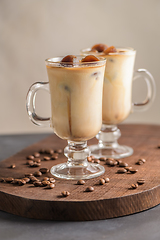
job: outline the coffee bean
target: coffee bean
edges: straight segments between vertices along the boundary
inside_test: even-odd
[[[99,160],[102,161],[106,161],[107,158],[105,157],[100,157]]]
[[[49,189],[53,189],[55,186],[55,184],[51,183],[47,185],[48,190]]]
[[[26,184],[26,181],[22,179],[21,179],[17,181],[18,185],[21,186]]]
[[[35,187],[40,187],[42,185],[41,181],[36,181],[33,183]]]
[[[107,166],[108,165],[111,165],[114,161],[114,159],[112,158],[107,158],[105,162]]]
[[[140,185],[141,185],[145,183],[145,180],[144,179],[140,179],[136,182]]]
[[[49,181],[49,177],[44,177],[42,181]]]
[[[43,186],[46,186],[51,183],[48,181],[42,181]]]
[[[122,163],[122,160],[117,160],[119,166],[120,163]]]
[[[123,167],[128,171],[129,171],[133,168],[128,166],[127,167]]]
[[[100,179],[99,182],[100,185],[104,185],[105,183],[105,179]]]
[[[86,188],[86,192],[93,192],[94,191],[94,187],[90,186]]]
[[[51,157],[51,160],[54,160],[58,159],[58,155],[57,154],[53,154]]]
[[[0,182],[5,182],[5,179],[4,178],[0,178]]]
[[[13,164],[9,167],[13,169],[17,166],[14,164]]]
[[[49,169],[47,168],[40,168],[39,171],[43,174],[47,173],[48,171],[49,173]]]
[[[100,160],[98,159],[94,159],[94,163],[100,164],[98,163],[100,163]]]
[[[118,169],[117,173],[120,174],[126,173],[128,171],[126,169],[122,168],[120,169]]]
[[[26,183],[30,182],[30,178],[26,178],[28,177],[22,179],[25,181],[26,181]]]
[[[41,159],[39,158],[35,159],[34,159],[36,163],[41,163]]]
[[[50,157],[46,156],[44,156],[43,160],[48,161],[51,159]]]
[[[85,183],[86,182],[82,179],[81,179],[77,181],[77,184],[80,185],[84,185]]]
[[[115,161],[110,162],[110,166],[115,166],[119,163],[118,162],[114,160]]]
[[[61,196],[66,197],[70,195],[70,192],[68,191],[64,191],[60,193],[63,195]]]
[[[142,158],[140,159],[136,162],[136,164],[141,165],[145,163],[146,161],[146,160]]]
[[[119,167],[128,167],[128,163],[123,162],[119,162]]]
[[[18,184],[18,181],[21,179],[15,179],[10,183],[14,184]]]
[[[53,154],[54,152],[54,150],[52,149],[47,149],[46,148],[45,153],[49,154]]]
[[[45,148],[44,150],[43,148],[39,150],[39,153],[43,153],[41,154],[45,153]]]
[[[87,158],[88,162],[92,162],[92,160],[91,156],[88,156]]]
[[[33,162],[33,163],[28,166],[35,168],[33,167],[40,167],[41,165],[41,163]]]
[[[28,156],[27,157],[28,160],[33,160],[34,158],[34,156],[32,155],[30,155]]]
[[[25,177],[29,177],[34,175],[31,173],[27,173],[26,172]]]
[[[33,183],[34,181],[38,181],[38,179],[34,176],[29,176],[31,182]]]
[[[89,156],[93,159],[91,160],[95,159],[95,156],[94,155]]]
[[[10,183],[15,179],[11,177],[7,177],[9,178],[5,178],[5,182]]]
[[[57,149],[53,151],[56,153],[61,154],[63,152],[62,149]]]
[[[49,178],[50,183],[55,183],[57,181],[53,178]]]
[[[36,152],[32,155],[36,158],[39,158],[40,157],[40,153],[38,152]]]
[[[131,168],[133,169],[128,170],[131,171],[129,172],[133,174],[137,172],[139,170],[135,169]]]
[[[26,164],[29,165],[33,164],[35,162],[32,160],[27,160]]]
[[[37,177],[39,177],[43,174],[39,171],[38,171],[33,174],[33,175]]]
[[[132,188],[134,189],[138,188],[138,184],[132,184],[131,187]]]
[[[108,178],[104,178],[106,184],[107,183],[111,180]]]

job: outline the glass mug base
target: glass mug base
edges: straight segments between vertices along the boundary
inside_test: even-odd
[[[102,147],[98,145],[93,145],[89,146],[89,148],[91,152],[92,155],[97,158],[103,157],[110,158],[118,159],[127,157],[132,155],[133,153],[133,149],[130,147],[122,145],[116,144],[116,147],[110,147],[102,146]]]
[[[105,171],[104,167],[99,164],[93,163],[87,163],[87,165],[85,166],[69,166],[69,164],[67,163],[61,163],[63,164],[59,164],[52,167],[50,171],[52,175],[58,178],[69,180],[70,180],[89,179],[97,177],[103,174]]]

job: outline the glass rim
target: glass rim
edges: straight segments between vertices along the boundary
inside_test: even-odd
[[[124,52],[114,52],[106,54],[102,52],[92,52],[91,49],[92,48],[88,48],[82,49],[80,51],[81,53],[86,54],[90,53],[93,54],[91,53],[95,54],[96,57],[97,55],[100,56],[104,57],[108,56],[119,55],[126,55],[135,54],[136,52],[136,50],[134,48],[130,47],[123,47],[115,46],[116,49],[123,51]]]
[[[85,62],[81,62],[79,61],[85,57],[82,55],[74,55],[77,59],[77,61],[73,62],[66,62],[66,65],[64,61],[62,65],[61,66],[61,67],[65,66],[66,67],[67,65],[72,66],[70,65],[75,66],[79,66],[84,65],[82,66],[89,65],[102,65],[106,63],[106,58],[103,56],[98,56],[99,61],[98,59],[98,61]],[[60,64],[60,61],[66,56],[67,56],[66,54],[65,56],[61,56],[50,58],[45,59],[46,66],[47,65],[55,65]],[[92,53],[93,54],[89,54],[94,56],[96,57],[96,55],[95,55]]]

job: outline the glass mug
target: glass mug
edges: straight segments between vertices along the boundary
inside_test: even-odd
[[[82,56],[76,56],[74,63],[61,63],[62,57],[57,57],[48,59],[45,61],[48,75],[49,82],[38,82],[33,84],[30,88],[27,95],[26,105],[28,114],[32,122],[39,126],[51,126],[55,134],[61,138],[68,141],[68,145],[65,149],[65,154],[68,158],[67,162],[56,165],[51,168],[51,174],[59,178],[68,179],[87,179],[99,176],[104,173],[105,169],[99,164],[87,162],[87,157],[91,154],[87,146],[87,141],[95,136],[101,128],[102,122],[102,98],[104,74],[106,59],[101,57],[100,56],[99,61],[89,62],[81,62]],[[35,107],[36,94],[39,89],[49,91],[51,98],[51,118],[43,118],[37,115]]]
[[[101,56],[105,57],[107,61],[105,70],[103,91],[102,118],[102,122],[103,122],[101,130],[96,137],[98,140],[98,145],[90,145],[91,154],[98,158],[101,157],[109,157],[117,159],[129,156],[133,154],[133,150],[131,147],[119,145],[117,141],[121,134],[120,130],[118,129],[117,125],[127,118],[130,113],[134,111],[143,111],[148,109],[151,105],[155,97],[156,88],[155,86],[155,82],[151,74],[145,69],[139,69],[133,73],[136,52],[133,48],[116,48],[118,52],[114,52],[106,54],[102,52],[97,52],[93,51],[94,56]],[[142,78],[146,81],[147,87],[147,95],[145,100],[141,103],[132,103],[132,82],[138,78]],[[92,53],[91,47],[81,51],[81,54],[86,55]]]

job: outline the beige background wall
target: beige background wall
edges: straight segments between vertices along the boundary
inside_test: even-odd
[[[146,68],[151,72],[155,79],[157,87],[157,95],[154,103],[148,111],[141,113],[132,113],[125,122],[132,122],[160,124],[160,97],[159,93],[160,87],[160,19],[160,0],[154,0],[79,0],[0,0],[0,134],[37,132],[48,131],[52,131],[49,129],[42,129],[32,124],[28,118],[25,107],[25,98],[29,87],[33,82],[40,81],[47,81],[47,76],[44,61],[46,58],[59,55],[76,54],[83,48],[92,46],[93,44],[101,42],[109,45],[122,46],[130,46],[137,50],[135,69],[140,68]],[[40,93],[37,99],[37,103],[38,113],[47,116],[50,114],[49,96],[45,93]],[[145,85],[141,82],[134,85],[134,91],[133,98],[137,100],[144,98],[146,91]]]

